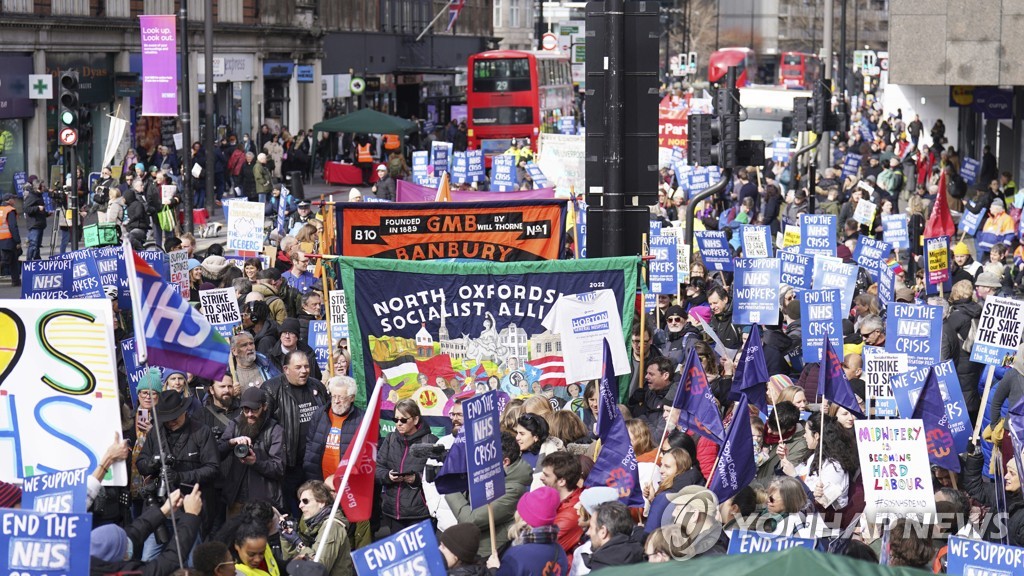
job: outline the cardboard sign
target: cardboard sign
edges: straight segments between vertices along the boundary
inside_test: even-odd
[[[526,169],[533,183],[535,188],[544,188],[549,187],[552,185],[535,162],[528,162],[526,165]]]
[[[652,294],[675,294],[679,292],[678,268],[678,249],[677,240],[674,235],[651,235],[649,246],[649,255],[655,258],[648,262],[648,281]]]
[[[919,420],[856,420],[855,427],[861,473],[865,496],[865,513],[869,523],[875,523],[886,517],[922,516],[935,514],[935,501],[923,422]]]
[[[880,241],[865,235],[859,235],[857,243],[853,253],[853,259],[860,266],[866,269],[871,277],[876,281],[879,279],[882,269],[887,267],[886,260],[889,256],[892,250],[891,245],[883,241]]]
[[[733,271],[733,253],[724,231],[695,231],[694,234],[702,260],[709,270],[729,272]]]
[[[23,576],[79,576],[90,573],[90,548],[92,524],[92,514],[47,513],[28,510],[1,509],[0,514],[0,555],[6,562],[4,574]]]
[[[947,568],[946,573],[952,575],[975,576],[1014,576],[1024,573],[1024,551],[1021,547],[998,544],[954,536],[950,536],[948,540]]]
[[[492,157],[492,168],[490,187],[491,191],[506,192],[515,191],[517,180],[515,162],[515,156],[508,154],[501,155],[496,155]]]
[[[980,167],[980,162],[972,158],[966,156],[962,158],[960,170],[960,175],[969,186],[974,186],[977,180],[978,174]],[[987,187],[988,183],[983,182],[982,185]]]
[[[414,182],[423,185],[425,180],[433,176],[429,168],[430,162],[429,151],[414,151],[412,154],[412,177]]]
[[[805,362],[821,362],[825,337],[829,338],[833,347],[842,359],[842,342],[843,338],[841,321],[846,315],[842,312],[841,295],[838,289],[818,290],[804,290],[799,293],[801,318],[803,328],[801,332],[802,342],[802,357]]]
[[[264,203],[235,200],[230,202],[230,207],[228,211],[227,232],[227,250],[259,252],[262,248],[264,237]]]
[[[345,295],[343,290],[333,290],[328,293],[329,300],[328,307],[328,311],[331,321],[332,337],[336,339],[349,338],[348,321],[348,313],[345,300]]]
[[[757,225],[742,225],[739,231],[744,258],[769,258],[773,257],[770,227]]]
[[[898,417],[899,413],[890,380],[897,375],[909,371],[907,354],[897,354],[885,352],[882,348],[870,346],[864,346],[863,353],[864,378],[866,391],[866,404],[873,407],[872,417]]]
[[[780,250],[777,255],[781,265],[781,270],[780,279],[781,283],[798,289],[811,289],[812,285],[813,269],[813,261],[814,257],[784,250]]]
[[[326,371],[330,360],[330,356],[328,344],[327,323],[325,320],[311,320],[308,325],[307,344],[313,349],[318,365],[322,371]]]
[[[813,286],[815,290],[837,289],[841,290],[841,298],[842,314],[836,317],[838,319],[845,318],[852,305],[853,294],[856,288],[857,272],[857,266],[853,264],[847,264],[837,258],[822,256],[815,256],[813,266]]]
[[[353,551],[352,557],[358,576],[400,576],[410,574],[445,574],[447,569],[430,521],[425,520],[383,539]]]
[[[170,282],[177,285],[179,289],[179,293],[183,299],[190,299],[190,294],[191,284],[188,271],[188,254],[186,250],[176,250],[168,253],[168,260],[170,268]]]
[[[740,325],[753,324],[777,324],[779,316],[779,297],[781,266],[778,258],[736,258],[735,263],[733,294],[733,322]]]
[[[848,153],[843,159],[841,178],[845,179],[850,176],[857,176],[862,160],[862,156],[858,154],[852,154]]]
[[[987,209],[982,209],[976,213],[969,207],[963,213],[962,217],[959,224],[959,230],[963,233],[969,236],[974,237],[977,233],[982,221],[987,214]]]
[[[907,355],[911,368],[925,367],[937,364],[940,360],[940,353],[942,326],[942,308],[938,306],[898,303],[892,303],[887,307],[886,326],[886,351],[890,353],[902,353]]]
[[[951,360],[934,365],[934,370],[946,409],[948,420],[948,425],[958,452],[965,452],[972,430],[966,405],[955,368]],[[928,375],[929,366],[898,374],[890,379],[897,407],[901,416],[912,414]]]
[[[466,151],[466,155],[468,163],[467,172],[468,179],[472,182],[480,182],[486,179],[486,175],[483,150],[470,150]]]
[[[786,225],[784,229],[783,239],[781,248],[787,248],[797,246],[799,246],[801,242],[801,234],[800,227],[796,225]]]
[[[241,316],[235,292],[233,288],[203,290],[199,292],[200,306],[202,313],[214,328],[226,339],[230,340],[236,326],[241,326]]]
[[[796,547],[803,547],[814,550],[816,539],[782,536],[759,532],[740,530],[731,531],[727,555],[766,553],[774,552]]]
[[[927,270],[928,282],[932,284],[938,285],[950,280],[950,265],[949,236],[942,236],[934,238],[925,238],[925,258],[927,262]]]
[[[439,176],[443,172],[451,172],[451,163],[453,144],[449,142],[433,141],[430,148],[431,158],[430,163],[433,167],[434,174]]]
[[[1012,364],[1021,338],[1022,326],[1024,326],[1024,302],[1001,297],[989,296],[984,300],[982,314],[979,320],[976,340],[971,352],[970,361],[995,366],[1008,366]]]
[[[10,482],[37,475],[82,468],[93,470],[114,438],[120,438],[120,404],[114,352],[112,310],[108,300],[81,299],[72,301],[0,300],[0,336],[5,344],[0,346],[6,367],[0,403],[0,421],[5,442],[0,442],[0,479]],[[124,486],[128,480],[124,462],[115,463],[105,480],[107,484]]]
[[[90,471],[84,468],[61,472],[34,476],[26,479],[23,486],[22,508],[45,513],[87,513],[87,478]]]
[[[870,228],[873,224],[877,208],[877,205],[865,199],[861,199],[858,203],[854,213],[853,218],[857,223]]]
[[[823,215],[801,214],[799,219],[800,231],[800,252],[804,254],[830,256],[835,257],[837,249],[837,217],[833,215]]]
[[[479,394],[463,402],[465,424],[464,428],[467,463],[467,476],[469,487],[469,500],[473,509],[487,505],[505,494],[503,459],[500,436],[498,391],[493,390],[483,394]]]
[[[174,197],[177,192],[177,187],[174,185],[169,185],[165,184],[161,186],[161,200],[163,205],[170,205]]]
[[[892,215],[882,215],[883,236],[883,240],[891,245],[898,250],[902,250],[909,249],[910,243],[908,225],[908,216],[905,214],[896,214]]]

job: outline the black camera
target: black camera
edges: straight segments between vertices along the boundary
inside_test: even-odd
[[[439,443],[434,445],[426,444],[416,444],[411,447],[411,451],[415,457],[422,458],[432,459],[443,464],[449,452],[449,450],[443,445]],[[434,482],[438,473],[442,466],[428,464],[424,467],[423,478],[426,482]]]
[[[249,454],[250,448],[247,444],[236,444],[233,449],[233,453],[237,458],[242,459],[246,458]]]
[[[282,518],[279,522],[279,532],[285,533],[294,532],[296,528],[296,523],[294,520],[287,518]]]

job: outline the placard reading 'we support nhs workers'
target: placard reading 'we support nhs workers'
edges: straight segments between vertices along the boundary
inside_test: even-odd
[[[650,291],[655,294],[676,294],[679,290],[679,284],[677,268],[677,241],[676,236],[661,234],[651,236],[649,249],[650,255],[655,258],[648,263],[649,283]]]
[[[776,258],[737,258],[735,262],[734,291],[734,324],[773,324],[778,322],[778,303],[780,283],[780,261]]]
[[[948,540],[947,573],[952,575],[975,576],[1017,576],[1024,573],[1024,548],[993,543],[954,536],[950,536]]]
[[[729,272],[733,271],[732,251],[729,245],[725,231],[695,231],[694,234],[702,259],[709,270]]]

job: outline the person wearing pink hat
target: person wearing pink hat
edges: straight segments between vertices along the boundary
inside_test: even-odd
[[[534,576],[540,574],[567,574],[569,569],[568,559],[562,547],[557,543],[558,529],[554,524],[560,501],[559,491],[551,487],[543,486],[523,495],[517,504],[516,521],[508,532],[513,544],[500,559],[492,554],[487,563],[488,568],[495,568],[497,576]]]

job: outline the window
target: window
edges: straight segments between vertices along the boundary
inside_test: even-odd
[[[522,0],[509,0],[510,6],[510,27],[514,28],[518,28],[520,25],[520,4]]]
[[[499,92],[531,90],[529,59],[525,58],[513,58],[509,59],[480,60],[474,61],[473,76],[473,89],[477,92]]]
[[[493,7],[493,27],[498,28],[502,27],[502,0],[494,0]]]

